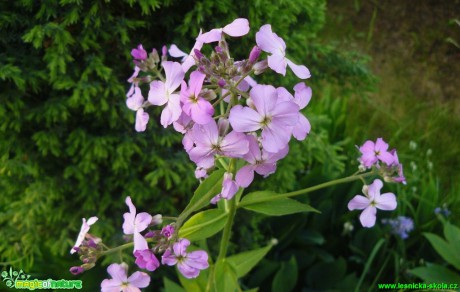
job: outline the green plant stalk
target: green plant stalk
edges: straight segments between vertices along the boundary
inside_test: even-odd
[[[321,189],[336,185],[362,179],[376,174],[374,171],[372,171],[367,173],[359,175],[354,175],[347,177],[330,181],[311,187],[287,193],[280,194],[276,196],[269,198],[261,198],[260,202],[264,202],[268,201],[275,200],[282,198],[287,198],[296,196],[304,194],[315,191]],[[239,204],[238,207],[243,207],[247,204],[243,203]],[[249,203],[254,204],[260,201],[254,200]]]
[[[237,208],[236,207],[236,199],[234,198],[229,201],[228,202],[228,212],[229,214],[228,219],[223,231],[222,238],[220,243],[220,247],[218,256],[216,262],[225,258],[227,252],[233,223]]]

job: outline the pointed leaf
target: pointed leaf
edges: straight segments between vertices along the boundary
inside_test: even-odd
[[[460,283],[460,274],[450,270],[447,268],[436,264],[432,264],[426,267],[418,267],[408,271],[410,273],[422,279],[428,283]]]
[[[431,244],[438,254],[442,256],[444,260],[451,264],[455,267],[460,270],[460,253],[458,247],[459,246],[454,246],[449,244],[442,238],[435,234],[429,233],[424,233],[424,236],[429,240]]]
[[[316,212],[321,213],[309,205],[301,203],[295,200],[287,198],[281,198],[274,200],[258,203],[248,204],[243,207],[245,209],[271,216],[278,216],[291,214],[303,212]]]
[[[276,274],[273,280],[272,287],[272,292],[283,291],[287,291],[285,292],[291,291],[295,288],[297,281],[298,269],[296,260],[294,256],[287,262],[283,262],[280,269]]]
[[[240,291],[239,287],[236,273],[232,266],[224,259],[216,263],[215,270],[215,280],[214,284],[215,290],[212,292],[231,292]]]
[[[190,202],[185,209],[184,212],[191,208],[193,205],[195,210],[197,210],[209,204],[211,199],[221,191],[222,187],[222,182],[223,178],[224,170],[216,170],[207,178],[202,182],[196,190]]]
[[[164,292],[185,292],[186,290],[184,289],[178,284],[172,281],[166,277],[163,278],[164,286]]]
[[[191,241],[195,241],[207,238],[213,235],[222,230],[225,225],[227,221],[228,213],[222,210],[218,209],[213,209],[200,212],[191,217],[179,230],[179,236],[187,238]]]
[[[444,234],[447,240],[451,246],[460,246],[460,228],[448,222],[444,222]]]
[[[238,278],[244,277],[247,273],[251,271],[259,262],[259,261],[263,259],[270,249],[271,249],[272,245],[270,245],[263,248],[258,249],[241,253],[227,258],[227,262],[233,267],[236,272]]]

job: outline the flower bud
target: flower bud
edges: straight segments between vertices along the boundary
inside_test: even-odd
[[[223,88],[223,86],[224,88],[226,84],[225,80],[221,79],[217,82],[217,83],[219,87]]]
[[[168,53],[167,47],[165,44],[162,48],[162,57],[167,57],[167,51]]]
[[[150,225],[158,225],[162,223],[163,222],[162,219],[162,215],[160,214],[156,214],[158,215],[153,216]]]
[[[80,274],[84,272],[84,269],[80,266],[73,266],[75,267],[71,267],[69,271],[74,275],[76,275]]]
[[[268,67],[268,61],[266,60],[264,60],[259,62],[255,64],[254,64],[253,68],[254,70],[254,74],[257,75],[262,74]]]
[[[197,60],[200,61],[201,61],[202,57],[203,59],[203,55],[198,49],[194,49],[194,53]]]
[[[259,57],[261,53],[261,49],[258,46],[254,46],[250,53],[249,57],[249,61],[251,64],[255,64],[255,63]]]
[[[85,271],[91,269],[95,266],[95,265],[94,261],[93,263],[84,264],[81,266]]]
[[[133,49],[132,48],[131,54],[134,58],[141,61],[147,59],[147,53],[143,47],[142,44],[139,44],[137,48]]]
[[[155,64],[159,62],[160,60],[157,50],[154,48],[150,54],[149,57],[149,59],[155,63]]]
[[[220,46],[216,46],[215,49],[215,51],[219,54],[220,54],[224,51],[223,50]]]

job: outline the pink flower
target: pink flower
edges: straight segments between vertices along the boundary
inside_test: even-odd
[[[180,86],[185,74],[180,64],[176,62],[167,61],[162,63],[162,65],[165,71],[166,78],[165,82],[159,81],[154,81],[150,83],[150,90],[148,96],[148,100],[151,104],[160,106],[166,104],[166,106],[163,110],[161,116],[161,123],[165,128],[179,118],[182,111],[180,105],[180,96],[174,91]]]
[[[145,131],[149,120],[149,116],[148,113],[144,112],[143,106],[144,102],[144,97],[143,97],[140,89],[137,85],[133,85],[128,93],[128,97],[126,101],[126,104],[128,108],[136,112],[136,116],[135,129],[137,132],[141,132]]]
[[[193,121],[199,124],[206,124],[210,122],[214,113],[214,109],[209,101],[206,100],[199,95],[201,91],[203,84],[206,75],[197,71],[193,71],[190,76],[189,84],[189,88],[185,82],[182,82],[181,91],[180,97],[183,104],[182,108],[185,113],[190,116]]]
[[[193,148],[193,141],[192,132],[191,130],[194,124],[192,120],[188,115],[183,112],[182,111],[181,115],[177,121],[173,122],[173,126],[176,131],[181,133],[184,134],[182,141],[182,143],[186,152]]]
[[[283,39],[278,36],[277,34],[272,32],[271,25],[267,24],[262,26],[256,34],[256,41],[259,48],[266,52],[272,54],[268,56],[268,65],[271,69],[280,74],[285,75],[286,71],[286,67],[289,66],[292,70],[296,76],[302,79],[306,79],[311,77],[309,70],[305,66],[301,65],[296,65],[290,60],[285,57],[286,44]]]
[[[78,249],[82,243],[90,229],[90,226],[94,224],[98,219],[98,217],[91,217],[87,220],[84,218],[82,218],[82,225],[76,241],[73,247],[70,251],[71,254],[74,254]]]
[[[276,90],[272,85],[256,85],[250,92],[250,96],[255,109],[238,105],[232,108],[230,112],[229,120],[234,130],[238,132],[251,132],[262,129],[262,143],[263,147],[266,151],[274,153],[278,152],[287,146],[291,135],[293,126],[298,122],[298,116],[299,108],[293,101],[282,101],[278,102],[278,98]]]
[[[250,164],[245,166],[244,166],[237,172],[236,177],[236,181],[238,185],[244,188],[248,187],[252,182],[254,178],[254,172],[255,172],[266,177],[276,171],[276,162],[286,156],[289,150],[288,146],[276,153],[271,153],[264,150],[260,148],[256,137],[248,134],[249,148],[249,152],[242,157]]]
[[[195,251],[187,253],[186,250],[189,245],[190,245],[190,241],[186,239],[180,239],[178,242],[174,243],[173,248],[166,250],[162,257],[162,264],[172,266],[177,264],[177,267],[184,277],[189,278],[187,279],[195,278],[199,275],[200,271],[209,267],[208,256],[206,252],[202,250]]]
[[[369,140],[364,143],[359,149],[362,154],[360,161],[365,167],[370,168],[380,160],[382,162],[389,166],[393,163],[394,159],[393,155],[388,151],[388,145],[382,138],[378,138],[375,143]]]
[[[380,191],[383,186],[382,180],[376,179],[373,183],[368,186],[363,186],[363,192],[366,196],[357,195],[348,203],[348,207],[350,211],[355,210],[363,210],[360,216],[361,224],[365,227],[371,227],[375,225],[377,209],[386,210],[392,210],[396,209],[397,205],[396,196],[392,193],[388,193],[380,194]]]
[[[150,283],[150,277],[146,273],[142,272],[134,272],[128,279],[127,274],[128,266],[124,263],[120,264],[112,264],[106,269],[112,278],[103,280],[101,284],[101,292],[117,292],[121,291],[126,292],[140,292],[139,288],[143,288],[147,287]]]
[[[139,44],[137,48],[133,49],[132,48],[131,54],[135,59],[139,60],[143,60],[147,59],[147,53],[144,49],[142,45],[143,44]]]
[[[172,237],[175,231],[175,230],[174,226],[170,225],[166,225],[168,226],[163,227],[160,233],[162,235],[169,239]]]
[[[220,41],[222,37],[222,33],[226,34],[233,37],[238,37],[246,35],[249,31],[249,20],[242,18],[238,18],[231,23],[222,28],[213,29],[209,32],[205,33],[198,37],[198,40],[204,43],[208,43]]]
[[[306,107],[311,99],[312,93],[311,88],[307,86],[302,82],[294,86],[295,96],[294,98],[285,88],[281,87],[277,88],[278,98],[285,101],[292,101],[298,105],[300,110]],[[306,117],[300,112],[298,114],[298,120],[296,124],[293,128],[292,133],[295,138],[300,141],[304,140],[311,129],[310,123]]]
[[[143,250],[137,250],[133,253],[136,258],[135,262],[139,268],[145,269],[149,271],[153,271],[157,269],[160,265],[159,261],[158,261],[151,249],[147,249]]]
[[[221,198],[228,200],[232,199],[238,190],[238,185],[233,179],[233,174],[231,173],[225,172],[222,184],[222,188],[221,193],[212,198],[211,202],[212,204],[216,204]]]
[[[205,125],[195,124],[192,130],[194,142],[196,146],[189,151],[190,159],[196,163],[200,167],[207,169],[214,165],[214,155],[218,154],[218,155],[235,158],[241,157],[248,152],[248,142],[244,134],[233,131],[222,137],[219,135],[219,131],[216,123],[213,119],[211,122]]]
[[[125,201],[129,208],[130,212],[123,215],[124,218],[123,229],[124,234],[134,234],[134,252],[137,250],[143,250],[148,249],[148,245],[146,239],[139,233],[146,229],[152,221],[152,216],[145,212],[136,214],[136,209],[132,202],[130,197],[128,196]]]

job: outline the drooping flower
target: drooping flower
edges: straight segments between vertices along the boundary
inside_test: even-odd
[[[375,143],[369,140],[364,143],[359,149],[362,154],[360,161],[365,167],[370,168],[379,161],[384,163],[389,166],[394,162],[394,157],[388,150],[388,145],[382,138],[378,138]]]
[[[179,118],[182,112],[180,104],[180,95],[174,92],[180,86],[185,74],[180,64],[176,62],[167,61],[162,63],[165,73],[166,78],[165,82],[161,81],[154,81],[150,83],[150,90],[148,96],[148,100],[151,104],[160,106],[166,104],[166,106],[163,110],[161,116],[161,123],[165,128]]]
[[[147,53],[143,47],[142,44],[139,44],[137,48],[132,49],[131,54],[135,59],[139,60],[143,60],[147,59]]]
[[[256,85],[250,92],[250,97],[255,109],[238,105],[232,108],[230,112],[229,120],[234,130],[238,132],[251,132],[263,129],[261,134],[263,147],[267,152],[277,153],[288,145],[292,131],[293,126],[298,122],[298,115],[299,109],[298,105],[291,101],[284,101],[278,102],[278,98],[276,90],[272,85]]]
[[[198,37],[198,41],[199,40],[204,43],[208,43],[220,41],[222,37],[222,33],[226,34],[233,37],[240,37],[246,35],[249,31],[249,20],[242,18],[238,18],[231,23],[222,28],[217,28],[205,33]]]
[[[133,84],[133,85],[128,93],[128,97],[126,101],[126,104],[128,108],[136,112],[136,116],[135,129],[137,132],[141,132],[145,131],[149,120],[149,116],[148,113],[144,112],[143,106],[144,102],[144,98],[140,89],[138,86]]]
[[[98,217],[94,217],[96,216],[92,217],[91,217],[87,220],[84,218],[82,218],[82,225],[76,241],[73,247],[70,251],[71,254],[74,254],[78,249],[82,243],[85,238],[87,234],[90,229],[90,226],[94,224],[98,219]]]
[[[128,196],[125,201],[129,208],[130,212],[123,215],[124,219],[123,228],[123,232],[128,235],[133,234],[134,238],[134,252],[137,250],[144,250],[148,249],[148,245],[146,239],[139,233],[146,229],[152,221],[152,216],[145,212],[140,213],[136,215],[136,209],[132,202],[130,197]]]
[[[363,186],[363,192],[365,196],[357,195],[348,203],[348,207],[350,211],[355,210],[363,210],[360,216],[360,220],[361,224],[365,227],[371,227],[375,225],[377,209],[384,210],[392,210],[396,209],[397,205],[396,196],[392,193],[388,193],[380,194],[380,191],[383,186],[382,180],[376,179],[373,183],[368,186]]]
[[[395,219],[382,219],[382,223],[389,225],[391,228],[391,233],[395,235],[400,237],[402,239],[406,239],[410,236],[409,235],[408,233],[414,229],[414,223],[412,219],[408,217],[403,216],[399,216]]]
[[[271,25],[267,24],[262,26],[256,34],[256,42],[259,48],[266,52],[272,54],[268,56],[268,65],[271,69],[280,74],[285,75],[286,71],[286,68],[288,65],[297,77],[302,79],[306,79],[311,77],[309,70],[304,65],[298,65],[294,64],[291,60],[287,59],[285,55],[286,45],[283,39],[278,36],[277,34],[272,32]]]
[[[238,185],[244,188],[248,187],[252,182],[254,178],[254,172],[266,177],[276,171],[276,162],[286,156],[289,150],[288,146],[276,153],[272,153],[268,152],[263,149],[260,149],[259,145],[255,136],[249,135],[247,137],[249,144],[249,150],[247,154],[245,154],[243,158],[250,164],[242,167],[236,174],[236,181]]]
[[[195,145],[189,152],[190,159],[196,163],[200,167],[207,169],[214,165],[214,155],[218,154],[219,155],[234,158],[242,157],[248,150],[248,142],[244,134],[233,131],[224,136],[220,136],[216,122],[213,119],[210,123],[203,125],[195,124],[192,130],[193,138]]]
[[[124,263],[120,264],[111,264],[107,269],[107,271],[113,279],[106,279],[102,281],[101,286],[101,292],[119,292],[121,291],[126,292],[138,292],[142,291],[138,288],[143,288],[147,287],[150,283],[150,276],[143,272],[138,271],[134,273],[128,278],[127,274],[128,266]]]
[[[145,269],[149,271],[153,271],[157,269],[160,265],[160,264],[154,253],[150,249],[147,249],[143,250],[137,250],[133,253],[136,258],[135,262],[139,268]]]
[[[182,108],[185,113],[195,122],[199,124],[206,124],[210,122],[214,113],[214,109],[210,102],[201,97],[200,94],[203,84],[206,75],[198,71],[195,71],[190,74],[189,86],[184,82],[182,82],[180,97],[183,104]]]
[[[232,199],[238,190],[238,185],[233,179],[233,174],[231,173],[225,172],[222,184],[222,189],[220,193],[214,197],[211,201],[212,204],[216,204],[220,199],[224,199],[228,200]]]
[[[200,271],[209,267],[207,252],[200,250],[186,253],[186,248],[190,245],[190,241],[184,238],[173,244],[173,249],[167,249],[162,257],[162,264],[172,266],[177,264],[178,269],[184,277],[189,278],[187,279],[195,278],[199,275]]]

